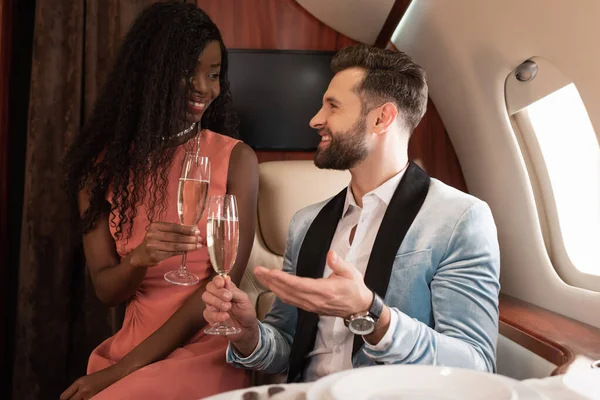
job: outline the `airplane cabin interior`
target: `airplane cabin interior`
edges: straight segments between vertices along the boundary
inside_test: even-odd
[[[228,57],[228,88],[239,123],[239,139],[251,149],[258,163],[256,207],[248,214],[255,224],[239,289],[247,296],[258,320],[264,322],[277,296],[262,278],[264,269],[278,271],[290,263],[291,230],[299,210],[333,197],[355,180],[355,171],[317,168],[315,152],[322,147],[313,119],[324,103],[322,99],[336,75],[329,66],[338,51],[361,43],[390,52],[403,52],[425,71],[428,91],[427,110],[408,141],[408,160],[432,178],[488,205],[495,225],[499,252],[499,289],[494,372],[477,372],[446,365],[435,356],[430,360],[376,362],[374,368],[347,364],[344,371],[312,382],[290,383],[285,373],[251,372],[244,388],[214,394],[214,399],[387,399],[400,398],[525,400],[530,399],[600,399],[600,260],[595,252],[600,244],[600,54],[597,39],[600,35],[600,0],[187,0],[206,13],[219,29]],[[89,270],[89,244],[71,224],[74,200],[65,193],[65,154],[100,106],[105,82],[118,82],[110,71],[133,21],[157,0],[0,0],[0,132],[1,212],[0,317],[1,398],[20,399],[86,399],[92,396],[69,397],[64,390],[89,372],[90,354],[104,341],[123,330],[129,314],[128,301],[103,305]],[[211,184],[227,179],[213,154]],[[154,70],[149,62],[131,70],[130,80]],[[160,66],[178,58],[174,56],[151,60]],[[149,97],[163,86],[158,82],[144,91]],[[241,236],[245,216],[238,196]],[[433,305],[432,333],[439,317]],[[227,372],[212,381],[235,379]],[[218,360],[226,360],[224,338]],[[428,346],[435,348],[441,339],[432,339]],[[112,123],[95,119],[102,127]]]

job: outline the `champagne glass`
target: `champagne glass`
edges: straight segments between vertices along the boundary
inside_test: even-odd
[[[177,198],[177,208],[181,225],[196,226],[199,222],[205,209],[209,187],[210,177],[210,158],[199,156],[198,152],[186,152],[185,155],[179,180]],[[198,283],[199,279],[195,274],[188,272],[186,268],[187,252],[183,252],[182,261],[178,270],[167,272],[164,276],[165,280],[171,283],[184,286],[190,286]]]
[[[209,200],[207,218],[207,245],[211,263],[215,272],[227,280],[228,273],[234,265],[237,256],[239,241],[239,224],[236,197],[227,193],[226,195],[211,196]],[[205,334],[218,335],[227,335],[239,333],[241,329],[218,323],[204,330]]]

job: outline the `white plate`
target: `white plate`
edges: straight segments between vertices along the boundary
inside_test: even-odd
[[[247,392],[252,391],[258,393],[260,400],[268,399],[268,388],[272,386],[280,386],[285,389],[286,395],[277,395],[270,398],[273,399],[287,399],[288,397],[293,398],[291,394],[297,395],[305,393],[305,392],[310,384],[306,383],[297,383],[293,384],[277,384],[252,387],[223,393],[206,398],[203,400],[242,400],[243,395]]]
[[[348,374],[353,372],[353,369],[340,372],[329,375],[318,380],[311,385],[306,395],[307,400],[331,400],[333,399],[330,394],[329,391],[334,382]]]
[[[388,366],[375,366],[353,370],[334,380],[328,390],[330,398],[334,400],[343,400],[347,399],[360,400],[403,400],[407,399],[414,400],[518,400],[512,379],[501,378],[496,375],[464,369],[419,365],[390,365]]]

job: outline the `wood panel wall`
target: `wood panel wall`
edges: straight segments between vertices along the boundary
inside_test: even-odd
[[[227,48],[246,49],[299,50],[334,51],[357,42],[335,31],[319,21],[293,0],[197,0],[198,6],[208,13],[219,28]],[[313,152],[290,152],[256,151],[260,162],[296,159],[313,159]]]
[[[16,266],[9,266],[7,262],[8,256],[7,236],[8,232],[8,154],[8,116],[9,82],[11,42],[12,0],[0,0],[0,272],[4,278],[6,277],[7,269]],[[0,286],[0,365],[6,361],[5,352],[5,336],[8,312],[6,298],[8,279],[1,279],[2,284]],[[5,373],[5,368],[0,368]]]
[[[311,50],[334,51],[356,42],[330,28],[319,21],[293,0],[197,0],[198,6],[208,13],[219,28],[223,36],[226,46],[232,48],[255,49],[297,50]]]
[[[220,29],[227,48],[291,50],[311,50],[334,51],[357,42],[332,29],[315,18],[293,0],[197,0],[198,6],[207,12]],[[430,175],[464,191],[467,189],[458,160],[435,106],[430,100],[427,113],[414,133],[409,146],[409,156],[427,170]],[[313,154],[304,152],[276,152],[258,151],[259,162],[294,159],[312,159]]]

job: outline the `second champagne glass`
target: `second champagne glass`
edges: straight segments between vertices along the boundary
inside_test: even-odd
[[[210,158],[199,156],[197,152],[186,152],[183,162],[178,186],[177,203],[177,208],[181,225],[196,226],[199,222],[205,209],[209,187],[210,177]],[[183,252],[180,269],[168,272],[164,276],[165,280],[171,283],[184,286],[190,286],[198,283],[199,279],[195,274],[188,272],[186,268],[187,252]]]
[[[227,274],[233,266],[237,256],[239,241],[239,225],[237,204],[235,195],[226,194],[226,195],[211,196],[209,200],[207,218],[207,245],[211,263],[216,273],[228,280]],[[227,335],[239,333],[241,329],[222,324],[216,324],[204,330],[205,334],[218,335]]]

